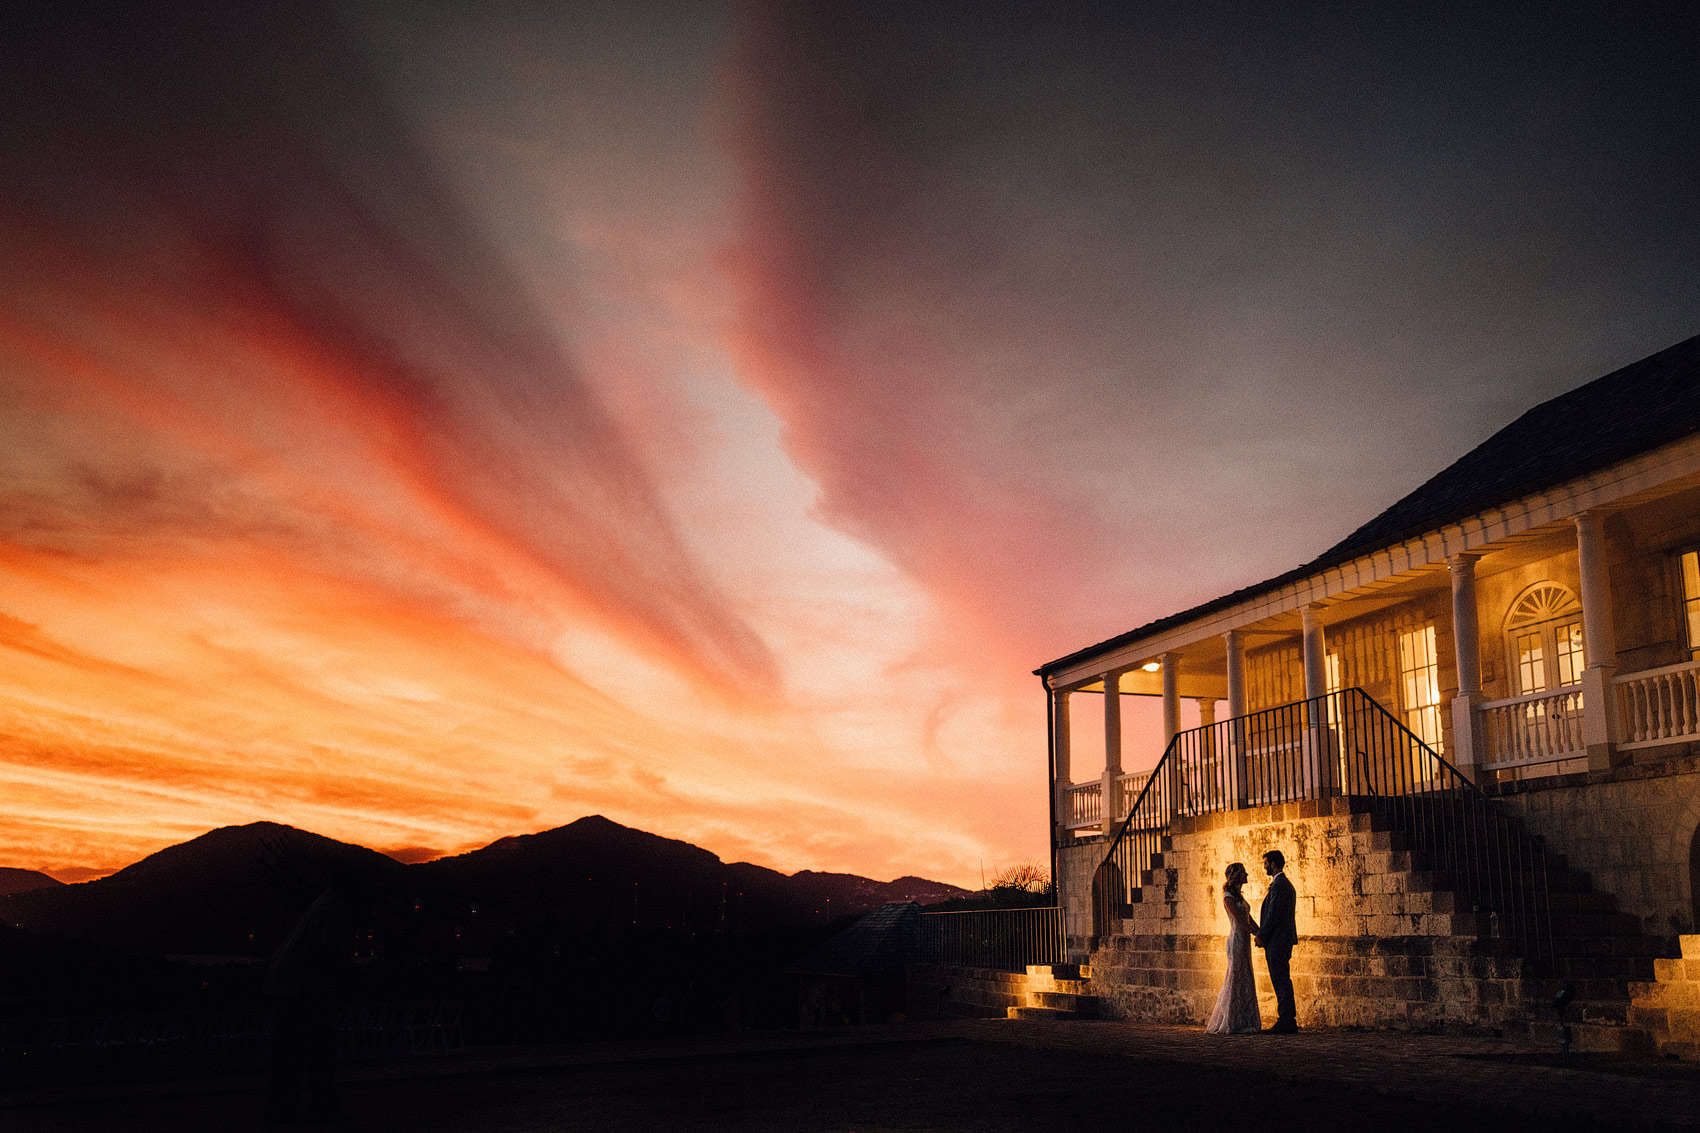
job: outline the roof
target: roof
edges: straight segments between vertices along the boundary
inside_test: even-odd
[[[824,942],[787,969],[790,973],[857,976],[898,969],[920,958],[923,940],[922,910],[916,902],[887,903],[863,916],[848,928]]]
[[[1232,606],[1373,551],[1395,545],[1487,509],[1504,504],[1700,432],[1700,334],[1532,408],[1315,559],[1276,576],[1142,626],[1050,662],[1034,671],[1042,677],[1083,659]]]

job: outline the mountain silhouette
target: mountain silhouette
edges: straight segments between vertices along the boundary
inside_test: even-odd
[[[89,939],[135,952],[264,955],[272,950],[321,891],[332,883],[378,889],[391,885],[405,868],[382,854],[272,822],[219,828],[160,851],[102,879],[12,895],[0,901],[0,912],[11,922],[30,931]]]
[[[4,896],[27,892],[38,889],[59,887],[63,884],[56,879],[42,872],[27,869],[0,867],[0,896]]]
[[[790,876],[748,863],[727,864],[703,848],[618,824],[598,814],[545,832],[503,837],[472,852],[408,866],[374,851],[268,821],[221,828],[154,854],[103,879],[0,897],[0,918],[34,932],[82,938],[134,952],[263,956],[270,953],[316,896],[332,883],[357,890],[372,907],[400,911],[436,926],[419,932],[462,954],[491,954],[516,933],[539,927],[608,936],[655,931],[696,936],[743,933],[819,925],[893,901],[936,903],[968,894],[958,887],[911,877],[883,883],[855,875],[804,871]]]

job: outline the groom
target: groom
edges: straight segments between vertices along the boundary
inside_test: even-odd
[[[1266,1032],[1284,1034],[1297,1032],[1293,986],[1290,975],[1290,960],[1297,938],[1295,919],[1296,895],[1293,885],[1284,875],[1284,856],[1280,850],[1272,850],[1263,855],[1264,870],[1272,879],[1261,905],[1256,943],[1264,950],[1267,968],[1277,1001],[1277,1020]]]

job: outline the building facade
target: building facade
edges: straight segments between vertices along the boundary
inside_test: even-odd
[[[1352,813],[1347,796],[1408,794],[1413,787],[1457,795],[1461,780],[1527,829],[1548,859],[1584,872],[1655,937],[1695,931],[1700,912],[1700,353],[1697,336],[1536,407],[1305,566],[1049,662],[1037,671],[1050,702],[1054,864],[1071,944],[1080,953],[1119,930],[1152,866],[1143,854],[1125,861],[1124,896],[1104,905],[1104,868],[1111,846],[1135,828],[1152,827],[1157,858],[1176,832]],[[1124,751],[1121,706],[1128,695],[1161,698],[1166,746],[1163,753]],[[1076,760],[1073,735],[1102,727],[1104,765]],[[1182,704],[1195,703],[1198,727],[1182,727]],[[1317,912],[1312,930],[1349,931]],[[1203,876],[1175,881],[1205,891]]]

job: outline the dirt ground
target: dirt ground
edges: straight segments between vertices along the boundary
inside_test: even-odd
[[[1184,1129],[1318,1130],[1345,1123],[1379,1131],[1492,1128],[1507,1133],[1577,1129],[1700,1128],[1700,1067],[1648,1060],[1558,1059],[1507,1043],[1429,1037],[1330,1033],[1212,1038],[1192,1030],[1105,1023],[1042,1024],[964,1022],[860,1029],[830,1034],[525,1052],[467,1052],[422,1063],[351,1069],[342,1076],[342,1112],[324,1128],[527,1133],[546,1130],[629,1131],[1022,1131],[1116,1129],[1161,1123]],[[118,1130],[236,1130],[264,1127],[262,1083],[250,1080],[133,1087],[96,1098],[74,1092],[0,1100],[0,1131]]]

